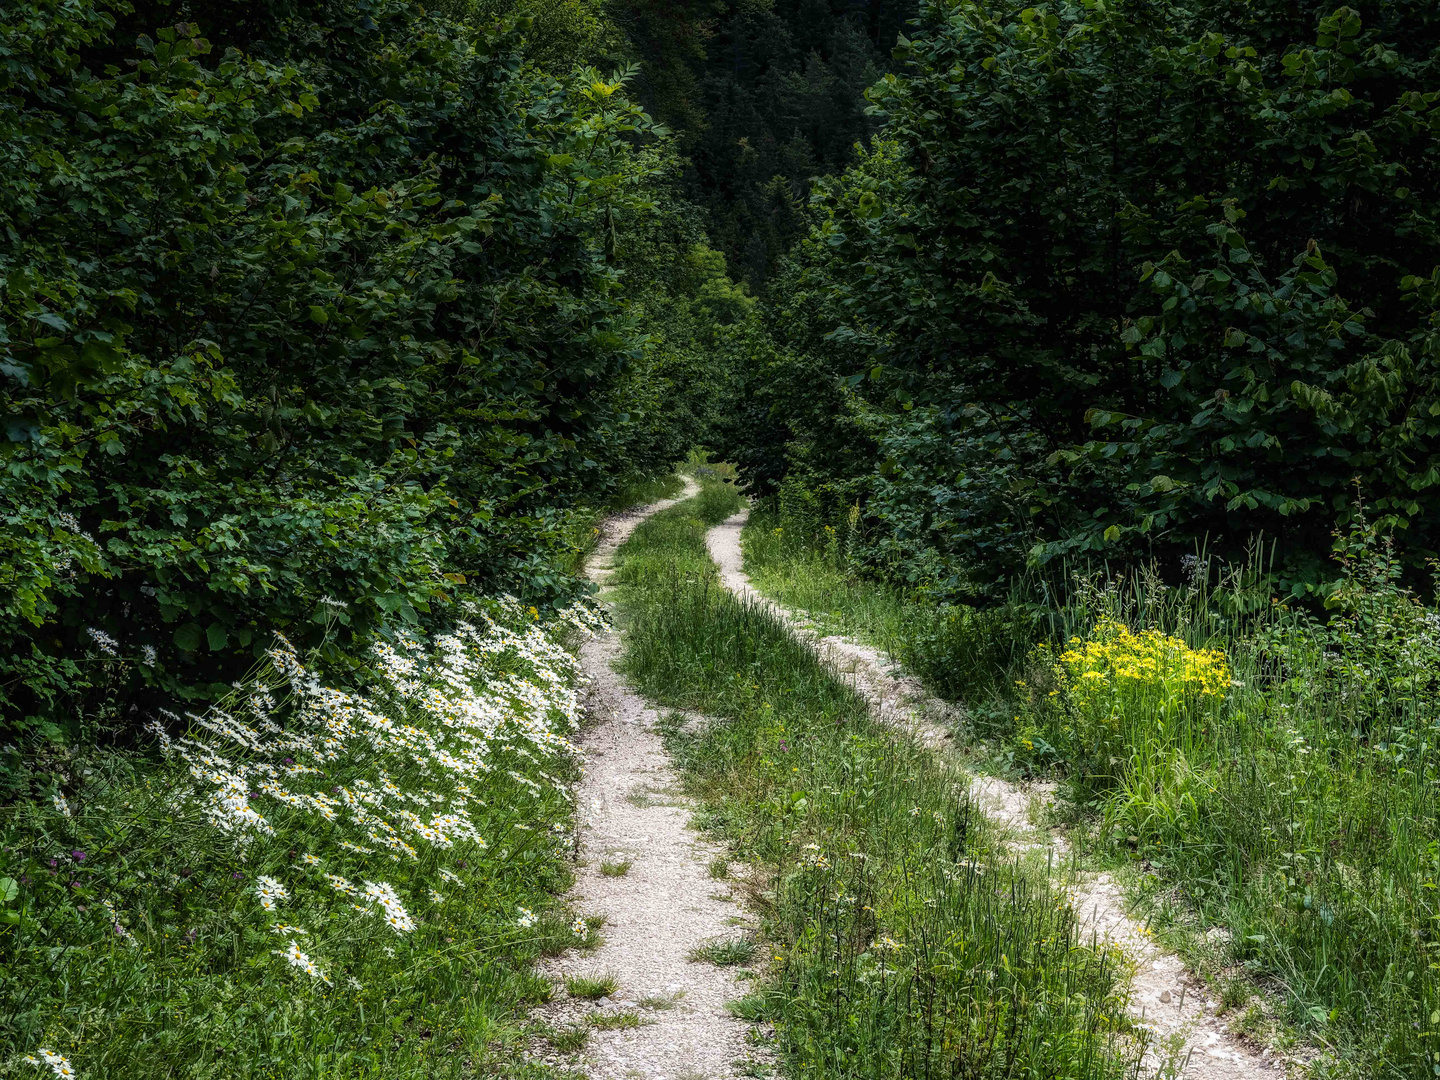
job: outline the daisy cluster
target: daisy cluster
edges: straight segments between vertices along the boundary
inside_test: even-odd
[[[437,924],[463,902],[485,905],[484,884],[502,863],[536,844],[564,846],[570,794],[556,773],[577,751],[570,741],[579,724],[582,675],[568,641],[604,628],[602,616],[580,604],[548,620],[510,598],[466,608],[466,621],[430,640],[403,634],[374,644],[369,654],[375,677],[362,691],[328,687],[291,644],[278,634],[260,674],[236,686],[229,698],[202,715],[165,713],[150,726],[162,753],[176,766],[163,807],[197,824],[207,852],[223,851],[234,862],[225,875],[240,890],[238,902],[270,947],[256,958],[326,994],[361,993],[371,964],[414,963],[428,945],[425,923]],[[168,946],[118,892],[90,906],[97,931],[137,956]],[[69,1058],[45,1048],[25,1060],[62,1078],[78,1075]],[[50,795],[59,829],[75,829],[83,813],[57,791]],[[521,931],[537,925],[537,914],[518,907],[512,923]],[[570,928],[582,940],[590,935],[582,919]],[[88,857],[77,845],[74,864]]]
[[[404,635],[374,644],[370,654],[378,679],[362,692],[328,688],[282,636],[268,652],[268,674],[240,688],[224,706],[188,718],[189,733],[175,738],[154,724],[163,751],[185,765],[191,784],[182,796],[235,845],[237,857],[266,871],[252,877],[257,916],[288,942],[277,954],[292,968],[327,984],[331,979],[291,937],[305,932],[273,918],[284,908],[306,908],[325,927],[334,923],[324,915],[339,910],[372,917],[403,938],[423,922],[420,912],[444,903],[446,892],[464,888],[490,843],[480,827],[503,834],[529,831],[547,801],[571,799],[566,787],[550,770],[576,749],[569,740],[580,719],[578,661],[557,636],[594,633],[605,625],[596,611],[578,605],[545,622],[507,597],[494,618],[477,604],[467,607],[468,620],[430,641]]]
[[[73,1080],[76,1074],[68,1059],[64,1056],[47,1049],[39,1049],[39,1057],[32,1055],[26,1055],[24,1059],[27,1063],[35,1065],[46,1065],[51,1069],[55,1076],[65,1080]]]

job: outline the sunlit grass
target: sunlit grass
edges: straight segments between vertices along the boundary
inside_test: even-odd
[[[844,634],[883,650],[920,677],[932,693],[951,701],[963,701],[969,708],[973,724],[986,736],[1006,728],[1003,703],[1009,674],[1021,665],[1036,632],[1024,610],[1011,604],[985,609],[936,602],[923,590],[905,591],[869,576],[847,560],[849,525],[843,522],[814,534],[802,526],[786,522],[772,510],[754,510],[742,535],[745,569],[758,590],[804,616],[821,632]]]
[[[827,674],[808,650],[763,612],[740,605],[719,586],[703,544],[704,530],[733,513],[739,498],[716,478],[706,478],[701,496],[643,524],[620,553],[621,605],[628,629],[625,669],[659,704],[704,712],[720,721],[691,734],[675,721],[666,724],[667,740],[688,785],[702,800],[699,823],[727,841],[737,857],[758,864],[776,883],[762,915],[769,931],[753,958],[768,972],[761,1008],[737,1007],[773,1019],[790,1075],[797,1078],[924,1075],[962,1058],[974,1062],[976,1073],[1119,1077],[1125,1073],[1124,980],[1112,957],[1075,939],[1074,915],[1039,870],[1019,866],[997,849],[984,818],[969,805],[966,778],[941,760],[873,722],[855,693]]]
[[[825,617],[827,626],[886,647],[930,682],[993,720],[985,732],[1014,768],[1058,776],[1068,801],[1059,808],[1097,864],[1116,869],[1161,936],[1219,981],[1221,1002],[1247,1030],[1290,1039],[1306,1034],[1331,1050],[1336,1075],[1430,1077],[1440,1049],[1440,910],[1434,882],[1440,881],[1440,652],[1435,643],[1440,613],[1401,591],[1382,541],[1363,526],[1345,540],[1347,578],[1331,615],[1310,616],[1271,599],[1261,565],[1222,567],[1191,558],[1169,584],[1152,568],[1118,579],[1077,578],[1060,604],[1030,609],[1026,624],[999,613],[973,618],[962,633],[934,633],[935,614],[919,596],[859,576],[843,561],[843,524],[820,537],[761,514],[745,532],[747,569],[767,594]],[[979,657],[991,673],[957,679],[937,672],[972,670]],[[1053,644],[1049,652],[1019,646],[1028,638]]]
[[[607,974],[598,976],[589,976],[571,975],[564,978],[567,993],[572,997],[584,999],[597,999],[613,994],[618,987],[618,980],[612,975]]]
[[[693,962],[701,962],[723,967],[745,965],[751,963],[755,958],[757,949],[754,943],[746,939],[730,939],[732,940],[707,942],[691,950],[687,958]]]

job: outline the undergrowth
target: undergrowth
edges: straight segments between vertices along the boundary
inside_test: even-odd
[[[634,473],[620,481],[612,497],[602,506],[589,507],[571,512],[566,531],[566,539],[569,556],[567,564],[574,575],[583,576],[585,562],[598,543],[602,523],[608,515],[646,505],[678,495],[683,489],[684,481],[678,473],[668,470],[657,477]]]
[[[1362,520],[1336,543],[1342,573],[1325,614],[1308,613],[1272,598],[1259,556],[1241,567],[1188,558],[1176,584],[1149,567],[1117,578],[1077,576],[1066,595],[1040,612],[978,615],[948,643],[933,633],[935,615],[922,598],[858,576],[843,559],[843,523],[818,535],[762,516],[744,534],[747,568],[762,591],[887,648],[939,692],[985,714],[1000,757],[1017,770],[1062,779],[1063,806],[1101,865],[1133,867],[1124,875],[1160,930],[1198,965],[1217,975],[1235,1009],[1258,990],[1276,1019],[1323,1048],[1310,1067],[1315,1076],[1431,1077],[1440,1064],[1440,645],[1440,613],[1406,589],[1386,540]],[[990,674],[940,679],[947,658],[961,672],[989,663]],[[1027,633],[1041,643],[1022,648]]]
[[[1022,664],[1035,634],[1033,615],[1023,607],[1008,604],[985,610],[935,601],[922,590],[905,591],[854,572],[847,558],[855,523],[847,521],[825,527],[816,535],[805,524],[789,522],[772,509],[754,510],[743,534],[745,569],[757,589],[788,607],[802,612],[824,632],[846,634],[886,651],[915,673],[940,697],[968,702],[973,722],[985,736],[1005,727],[1009,718],[1005,692],[1008,672]]]
[[[527,1009],[550,996],[551,985],[530,968],[535,957],[594,941],[591,925],[568,917],[556,899],[570,881],[566,854],[573,816],[566,785],[575,771],[567,736],[577,723],[576,662],[560,641],[588,630],[595,618],[577,607],[548,625],[511,600],[476,610],[452,635],[375,645],[376,682],[359,693],[331,689],[281,640],[264,668],[208,713],[153,727],[163,759],[132,752],[6,747],[0,832],[0,1072],[72,1071],[84,1080],[160,1078],[424,1078],[472,1075],[538,1076],[544,1070],[519,1063]]]
[[[769,977],[764,990],[735,1005],[741,1016],[772,1020],[791,1077],[1031,1076],[1093,1078],[1135,1075],[1138,1033],[1125,1020],[1125,980],[1113,954],[1077,941],[1073,912],[1041,869],[1025,868],[1006,858],[969,800],[965,778],[941,760],[873,722],[856,694],[826,673],[808,650],[763,612],[739,604],[718,585],[703,544],[704,530],[731,514],[740,500],[728,486],[707,478],[700,496],[644,523],[620,552],[621,609],[628,623],[626,669],[648,696],[670,707],[696,709],[725,720],[692,735],[671,724],[666,739],[689,787],[703,799],[702,823],[725,837],[739,855],[772,871],[776,883],[764,917]]]

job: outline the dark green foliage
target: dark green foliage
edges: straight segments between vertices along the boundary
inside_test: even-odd
[[[891,65],[888,54],[916,7],[914,0],[768,0],[759,4],[743,0],[625,0],[614,7],[642,64],[641,96],[658,117],[680,132],[681,148],[688,158],[684,189],[688,198],[706,210],[710,236],[737,276],[758,290],[767,284],[776,261],[805,230],[804,208],[813,176],[840,171],[851,160],[853,144],[875,130],[875,122],[864,114],[863,90]]]
[[[618,85],[586,70],[557,79],[523,67],[518,34],[489,18],[474,25],[397,0],[186,9],[34,0],[0,15],[6,60],[0,91],[0,407],[6,422],[0,449],[0,709],[47,724],[145,689],[193,700],[230,681],[275,629],[312,639],[338,599],[341,635],[367,633],[385,619],[417,624],[440,618],[458,586],[522,592],[542,602],[578,587],[566,573],[567,510],[582,501],[601,505],[619,474],[660,468],[686,448],[653,436],[666,405],[615,265],[615,240],[647,204],[662,154],[644,148],[649,122]],[[89,627],[114,638],[127,664],[105,662]]]
[[[809,307],[776,304],[797,348],[828,359],[790,359],[752,395],[772,422],[734,452],[765,485],[792,471],[809,489],[863,495],[877,564],[901,563],[901,580],[931,582],[954,596],[989,587],[1029,559],[1076,551],[1190,548],[1198,536],[1232,554],[1256,531],[1278,538],[1290,588],[1316,587],[1335,519],[1348,520],[1354,476],[1414,563],[1438,549],[1436,331],[1440,155],[1438,151],[1440,16],[1432,4],[1385,2],[1336,11],[1323,4],[1135,1],[1110,4],[960,3],[925,3],[916,32],[897,51],[901,68],[868,91],[884,132],[852,170],[819,188],[818,217],[792,276]],[[874,449],[858,468],[859,440],[828,450],[846,423],[865,431]],[[813,397],[850,399],[816,417]]]

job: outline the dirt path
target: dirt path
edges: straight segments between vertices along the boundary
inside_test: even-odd
[[[724,1011],[725,1002],[744,996],[748,987],[733,970],[687,959],[692,949],[709,941],[736,939],[746,930],[745,912],[731,898],[731,882],[710,877],[710,863],[723,852],[703,841],[687,826],[691,811],[655,726],[660,714],[629,688],[611,666],[620,653],[620,633],[612,631],[586,642],[581,657],[590,680],[586,704],[591,723],[582,738],[587,768],[576,799],[581,809],[581,863],[570,899],[579,911],[607,916],[602,946],[589,955],[568,954],[547,966],[558,983],[566,976],[612,976],[619,986],[601,1001],[570,998],[562,991],[539,1015],[557,1026],[592,1021],[595,1016],[636,1015],[638,1027],[592,1031],[581,1055],[547,1054],[552,1060],[581,1069],[593,1080],[715,1080],[758,1075],[769,1065],[769,1055],[746,1042],[747,1025]],[[604,586],[617,549],[643,519],[697,493],[698,487],[688,480],[684,495],[612,519],[587,566],[588,576]],[[620,876],[604,876],[600,866],[628,862],[629,870]]]
[[[1158,1068],[1172,1054],[1186,1080],[1275,1080],[1287,1073],[1284,1059],[1232,1033],[1203,983],[1186,969],[1180,958],[1158,946],[1143,925],[1128,915],[1120,888],[1108,874],[1082,875],[1071,892],[1085,939],[1093,934],[1120,947],[1134,966],[1131,1010],[1154,1034],[1156,1051],[1146,1057],[1151,1068]],[[740,537],[748,512],[743,510],[707,533],[707,546],[719,569],[721,581],[737,597],[763,606],[812,647],[823,662],[853,686],[881,719],[906,731],[927,746],[940,749],[952,740],[954,708],[927,693],[917,678],[902,673],[880,651],[838,635],[821,636],[804,619],[758,593],[744,573]],[[1031,822],[1031,803],[1054,799],[1054,785],[1018,785],[990,777],[976,777],[970,793],[992,818],[999,820],[1016,836],[1017,846],[1065,850],[1064,837],[1036,828]]]
[[[754,588],[743,571],[740,536],[749,512],[743,510],[707,532],[707,546],[726,588],[740,599],[763,607],[815,650],[821,659],[863,696],[883,721],[903,728],[928,747],[946,745],[952,738],[953,707],[928,694],[918,679],[903,673],[878,650],[839,635],[822,636],[803,618],[773,602]]]

